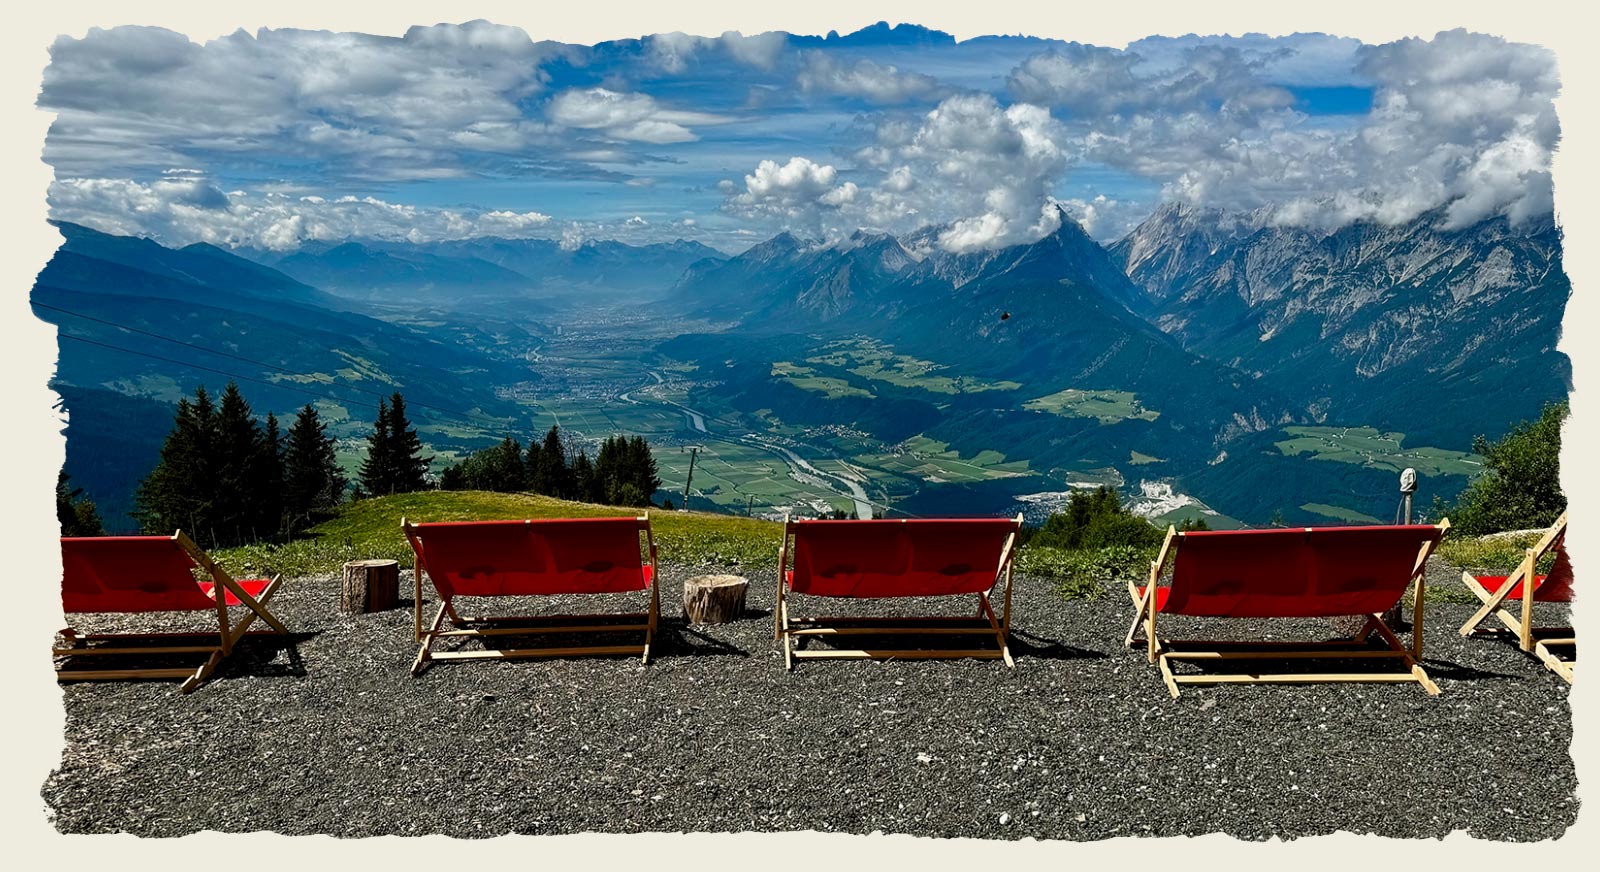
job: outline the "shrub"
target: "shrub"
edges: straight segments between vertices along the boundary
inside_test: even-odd
[[[1546,405],[1538,420],[1519,424],[1498,441],[1491,443],[1481,435],[1474,441],[1474,452],[1483,457],[1485,470],[1464,489],[1453,507],[1436,500],[1432,514],[1449,516],[1460,534],[1475,535],[1518,529],[1548,527],[1566,507],[1566,499],[1560,488],[1559,469],[1561,426],[1569,411],[1565,401]]]
[[[1124,508],[1116,491],[1107,485],[1092,491],[1074,491],[1070,496],[1065,510],[1050,516],[1041,528],[1028,537],[1027,541],[1038,546],[1065,549],[1097,549],[1114,546],[1143,547],[1159,544],[1162,533],[1147,520]]]
[[[1016,568],[1021,573],[1059,579],[1061,594],[1070,599],[1097,597],[1109,586],[1118,586],[1130,579],[1141,580],[1147,575],[1150,562],[1155,558],[1156,548],[1127,545],[1113,545],[1092,549],[1066,549],[1030,544],[1019,551]]]

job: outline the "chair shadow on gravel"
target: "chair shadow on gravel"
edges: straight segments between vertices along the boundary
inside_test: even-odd
[[[291,633],[287,635],[268,633],[246,635],[236,643],[231,654],[223,658],[205,683],[244,677],[304,677],[308,674],[298,649],[299,645],[320,635],[320,631]],[[142,640],[133,640],[120,645],[131,652],[118,657],[119,666],[144,669],[195,669],[205,661],[205,654],[155,653],[148,654],[136,653],[138,648],[173,644],[174,638],[166,636],[156,636]],[[104,658],[78,657],[64,654],[63,668],[72,669],[107,666]],[[137,681],[141,679],[101,679],[109,681]]]
[[[1522,676],[1510,673],[1490,671],[1464,665],[1447,660],[1425,657],[1422,661],[1422,665],[1432,677],[1449,679],[1455,681],[1510,680],[1520,680]]]
[[[820,648],[867,648],[888,654],[898,650],[911,651],[951,647],[948,636],[907,634],[901,635],[879,635],[863,634],[846,639],[801,637],[796,643],[798,650],[804,650],[813,644]],[[1056,640],[1013,629],[1010,634],[1009,649],[1014,659],[1071,660],[1106,660],[1111,656],[1103,652],[1075,647]],[[973,636],[972,648],[999,651],[992,637]]]
[[[1100,651],[1078,648],[1059,641],[1012,629],[1011,634],[1010,649],[1014,658],[1032,658],[1052,660],[1107,659],[1112,655]]]
[[[308,674],[299,651],[299,645],[320,635],[321,631],[308,632],[293,632],[287,635],[276,634],[248,635],[236,643],[233,652],[220,663],[214,678],[219,679],[247,676],[259,678],[272,677],[304,677]]]
[[[652,648],[652,658],[665,657],[732,656],[747,658],[751,656],[749,652],[726,641],[715,637],[682,621],[682,620],[662,620],[657,630],[655,642]]]
[[[628,616],[598,615],[545,616],[527,618],[530,626],[543,626],[545,630],[527,634],[509,633],[470,641],[438,642],[433,650],[442,651],[480,648],[489,649],[525,649],[603,646],[632,646],[642,643],[642,631],[626,630],[573,634],[551,631],[563,623],[578,623],[599,626],[611,623],[623,623],[638,620]],[[723,656],[750,657],[750,652],[685,624],[681,619],[663,618],[656,629],[650,652],[651,661],[672,657]],[[607,657],[637,659],[638,654],[574,654],[550,659]],[[516,619],[502,619],[501,626],[509,629]],[[473,626],[482,622],[468,622]]]

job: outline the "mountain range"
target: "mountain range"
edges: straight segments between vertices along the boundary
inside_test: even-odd
[[[1109,249],[1145,296],[1139,305],[1148,319],[1192,352],[1292,390],[1315,416],[1366,422],[1429,439],[1460,439],[1538,414],[1541,403],[1566,395],[1571,365],[1555,348],[1570,284],[1561,267],[1561,235],[1548,218],[1514,228],[1501,216],[1464,228],[1446,229],[1442,211],[1393,226],[1361,221],[1327,234],[1264,223],[1262,213],[1241,216],[1168,204]],[[1491,413],[1481,407],[1488,397],[1498,405]]]
[[[684,274],[670,298],[687,313],[732,324],[743,332],[864,333],[929,353],[957,346],[962,367],[1049,390],[1070,386],[1132,389],[1180,406],[1185,392],[1224,407],[1210,422],[1218,440],[1276,423],[1363,423],[1457,445],[1537,415],[1542,403],[1566,396],[1570,364],[1555,347],[1570,285],[1560,265],[1560,233],[1549,220],[1514,228],[1502,217],[1459,229],[1442,229],[1443,216],[1434,212],[1402,224],[1355,223],[1329,233],[1267,224],[1265,213],[1236,214],[1169,203],[1115,244],[1102,248],[1065,215],[1059,230],[1034,243],[975,253],[946,253],[931,245],[937,227],[902,238],[862,232],[831,246],[782,234],[727,261],[697,265]]]
[[[700,325],[655,347],[656,360],[694,367],[689,404],[783,425],[842,428],[891,445],[915,437],[937,440],[962,458],[998,452],[1064,482],[1090,476],[1130,486],[1141,478],[1171,480],[1245,521],[1261,523],[1303,492],[1351,494],[1343,504],[1373,516],[1393,492],[1392,470],[1375,458],[1307,459],[1283,448],[1287,428],[1373,427],[1419,445],[1465,450],[1477,434],[1495,437],[1569,391],[1570,365],[1555,347],[1570,286],[1561,268],[1561,236],[1550,220],[1515,226],[1500,218],[1452,229],[1438,213],[1393,226],[1359,222],[1329,233],[1274,224],[1269,210],[1239,215],[1175,204],[1162,207],[1123,239],[1103,247],[1064,214],[1058,230],[1033,243],[962,254],[939,249],[937,226],[901,236],[863,231],[829,243],[782,233],[733,257],[691,241],[642,246],[487,238],[416,245],[368,240],[307,245],[294,252],[228,251],[203,243],[177,249],[58,222],[65,242],[37,279],[31,299],[65,337],[56,379],[71,414],[68,467],[78,485],[123,507],[130,479],[86,458],[117,451],[118,428],[90,418],[132,422],[142,432],[124,443],[152,453],[161,433],[144,433],[180,395],[242,375],[257,408],[284,411],[315,401],[345,438],[358,437],[378,396],[402,386],[413,405],[449,410],[466,423],[425,432],[430,445],[465,449],[527,427],[530,411],[511,397],[542,378],[527,356],[564,318],[603,294],[646,302],[662,319]],[[1458,465],[1437,483],[1447,495],[1465,481]],[[1008,479],[973,486],[1003,490],[1022,486]]]

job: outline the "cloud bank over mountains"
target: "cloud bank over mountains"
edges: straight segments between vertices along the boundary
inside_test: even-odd
[[[1061,203],[1098,238],[1114,240],[1165,200],[1230,210],[1264,210],[1272,223],[1331,230],[1354,221],[1402,222],[1441,208],[1448,226],[1465,226],[1498,214],[1521,222],[1552,211],[1551,155],[1560,137],[1553,101],[1559,90],[1555,57],[1546,49],[1457,30],[1378,46],[1325,35],[1152,38],[1121,48],[991,36],[962,42],[914,26],[880,27],[843,37],[663,34],[590,46],[537,42],[521,29],[480,22],[412,28],[402,38],[293,30],[240,31],[202,44],[160,28],[124,27],[61,37],[52,47],[38,106],[56,113],[43,156],[57,171],[49,196],[53,217],[177,244],[199,241],[286,249],[313,238],[453,239],[477,235],[616,238],[639,243],[686,236],[732,251],[784,229],[831,239],[862,228],[900,233],[939,224],[938,245],[957,252],[1027,242],[1055,229]]]

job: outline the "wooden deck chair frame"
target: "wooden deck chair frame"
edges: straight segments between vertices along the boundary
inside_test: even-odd
[[[659,575],[657,567],[658,552],[647,512],[637,518],[646,545],[651,576],[649,586],[649,606],[647,612],[570,615],[466,617],[459,614],[451,601],[440,595],[440,606],[431,623],[424,627],[422,600],[422,575],[427,570],[422,548],[418,547],[418,526],[402,517],[401,526],[414,550],[414,627],[419,649],[410,669],[411,675],[418,676],[429,661],[468,660],[494,660],[573,656],[640,655],[642,663],[648,664],[655,633],[659,625]],[[433,646],[436,641],[455,638],[491,638],[497,636],[522,636],[559,633],[584,634],[629,632],[644,631],[644,642],[640,645],[434,651]],[[642,623],[585,625],[550,624],[546,622],[588,617],[644,619]],[[442,627],[446,617],[451,622],[450,630]],[[495,626],[508,623],[521,623],[527,626]]]
[[[1514,572],[1492,593],[1475,577],[1467,572],[1462,572],[1462,581],[1482,602],[1482,607],[1464,623],[1459,632],[1463,637],[1482,632],[1481,624],[1493,614],[1517,639],[1521,650],[1534,655],[1548,668],[1570,684],[1574,681],[1576,658],[1567,659],[1557,655],[1556,650],[1573,649],[1575,654],[1576,639],[1572,626],[1534,628],[1532,612],[1537,586],[1526,582],[1536,577],[1537,562],[1552,550],[1564,545],[1568,525],[1567,512],[1563,512],[1532,548],[1526,549],[1523,559]],[[1520,584],[1522,588],[1519,612],[1513,612],[1508,606],[1509,594]]]
[[[1157,558],[1152,561],[1149,580],[1142,595],[1132,580],[1127,585],[1136,610],[1125,640],[1127,648],[1143,642],[1149,663],[1157,664],[1171,696],[1178,699],[1181,685],[1329,683],[1417,683],[1432,697],[1441,692],[1421,664],[1423,654],[1424,574],[1427,561],[1450,526],[1447,517],[1436,526],[1441,535],[1420,547],[1411,574],[1413,622],[1409,647],[1384,621],[1381,613],[1366,614],[1361,629],[1352,639],[1323,642],[1283,642],[1215,640],[1163,640],[1157,635],[1156,616],[1157,586],[1164,568],[1176,559],[1183,535],[1170,525]],[[1399,659],[1406,671],[1389,673],[1311,673],[1181,674],[1173,672],[1172,661],[1285,660],[1342,660],[1346,659]],[[1365,644],[1374,632],[1389,645],[1386,649],[1374,650]],[[1139,639],[1141,625],[1145,635]]]
[[[267,610],[267,605],[281,586],[282,576],[273,577],[257,598],[252,596],[180,529],[170,538],[210,576],[214,584],[210,598],[215,600],[218,630],[201,632],[102,633],[81,634],[69,626],[60,632],[67,642],[67,647],[53,648],[53,655],[61,657],[174,654],[208,654],[206,661],[198,668],[57,669],[57,679],[62,681],[184,678],[179,689],[184,695],[193,692],[209,677],[245,635],[288,634],[287,628]],[[215,645],[141,646],[120,647],[113,644],[95,644],[140,639],[186,639],[208,637],[219,639]],[[231,593],[248,612],[238,624],[231,624],[226,593]],[[273,628],[269,631],[250,632],[248,628],[258,617]]]
[[[1008,668],[1014,668],[1009,642],[1012,606],[1012,579],[1014,560],[1023,518],[1019,512],[1014,521],[1016,528],[1005,540],[995,571],[995,586],[1003,580],[1005,585],[1001,612],[997,614],[991,602],[993,588],[977,593],[977,614],[972,618],[932,616],[885,617],[855,617],[839,616],[795,617],[790,614],[786,577],[792,534],[789,517],[785,515],[783,536],[779,551],[777,606],[775,610],[775,640],[783,642],[786,669],[792,671],[795,659],[1002,659]],[[990,636],[996,640],[999,649],[950,648],[930,649],[833,649],[805,650],[796,648],[796,640],[814,636],[851,636],[901,635]],[[963,627],[958,624],[986,618],[985,626]]]

